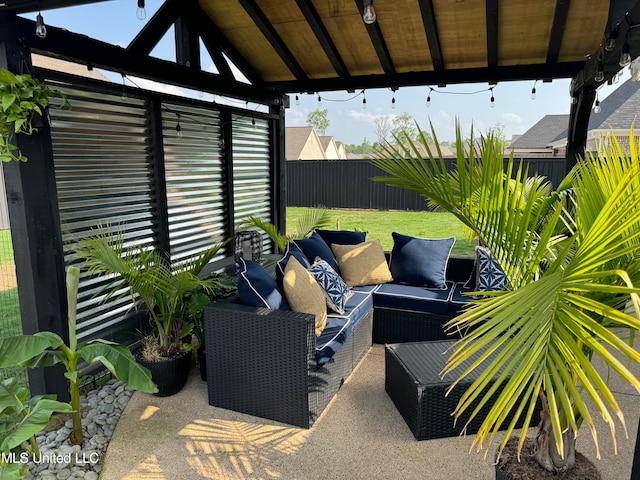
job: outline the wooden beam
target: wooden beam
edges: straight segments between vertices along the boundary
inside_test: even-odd
[[[579,157],[584,156],[587,137],[589,119],[592,107],[596,96],[596,92],[595,88],[584,88],[580,90],[576,103],[571,105],[568,132],[568,138],[566,152],[566,160],[565,169],[567,174],[575,166]]]
[[[570,4],[570,0],[557,0],[549,43],[546,62],[549,63],[556,63],[558,60],[560,50],[568,16]]]
[[[348,75],[348,70],[344,62],[321,19],[317,11],[310,0],[295,0],[302,12],[333,67],[339,77],[343,77]]]
[[[437,24],[434,12],[433,4],[432,0],[419,0],[419,4],[430,53],[434,70],[443,70],[445,67],[438,33]]]
[[[306,73],[286,44],[279,35],[268,19],[259,7],[254,0],[238,0],[239,2],[268,41],[296,79],[302,80],[307,78]]]
[[[387,46],[377,21],[371,24],[365,24],[368,33],[383,70],[387,74],[395,74],[396,72]],[[361,16],[363,15],[364,9],[362,0],[355,0]],[[306,89],[299,89],[299,91],[306,91]]]
[[[175,24],[176,63],[193,69],[197,71],[201,70],[199,37],[191,23],[191,16],[183,16],[179,17]]]
[[[551,64],[521,65],[437,71],[355,76],[349,77],[345,79],[337,78],[311,79],[307,81],[268,82],[262,86],[284,93],[334,91],[338,90],[355,89],[386,88],[392,86],[416,86],[463,83],[490,83],[510,81],[533,80],[543,78],[571,78],[584,66],[584,62],[574,62]]]
[[[490,68],[494,67],[498,65],[498,0],[486,0],[486,19],[487,41],[487,63]]]
[[[139,55],[148,55],[176,21],[180,15],[182,5],[180,4],[180,0],[167,0],[147,23],[144,27],[136,36],[127,47],[128,50]]]
[[[123,48],[99,41],[55,27],[48,27],[47,41],[43,42],[35,34],[35,22],[18,17],[9,18],[0,14],[0,40],[21,38],[24,45],[30,47],[36,52],[70,61],[85,64],[90,63],[95,67],[165,83],[267,105],[279,105],[282,101],[280,94],[264,88],[235,81],[229,81],[216,74],[194,70],[174,63],[146,56],[142,56]]]

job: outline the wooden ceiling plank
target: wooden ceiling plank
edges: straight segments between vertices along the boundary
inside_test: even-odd
[[[329,59],[338,76],[341,77],[347,76],[349,72],[339,52],[329,34],[324,24],[317,11],[310,0],[295,0],[321,46]]]
[[[126,49],[140,55],[148,55],[176,21],[181,14],[181,7],[185,6],[178,0],[167,0],[160,8],[151,19],[129,44]]]
[[[551,32],[547,56],[547,63],[556,63],[558,59],[569,12],[570,0],[557,0],[555,12]]]
[[[419,0],[419,4],[424,26],[433,66],[434,70],[441,70],[445,68],[438,32],[436,18],[434,12],[432,0]]]
[[[499,30],[498,15],[498,0],[486,0],[486,19],[487,41],[487,63],[489,67],[494,67],[498,65],[498,34]]]
[[[302,80],[308,78],[303,69],[289,49],[286,44],[278,34],[273,26],[254,0],[239,0],[239,2],[267,40],[280,57],[295,78]]]
[[[384,72],[387,74],[392,74],[396,73],[391,56],[385,42],[381,31],[377,21],[371,24],[365,24],[368,33]],[[361,16],[364,12],[364,8],[361,0],[355,0]]]

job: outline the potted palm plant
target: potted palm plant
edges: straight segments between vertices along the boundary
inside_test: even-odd
[[[468,410],[472,420],[486,403],[490,408],[473,443],[479,450],[491,444],[501,426],[507,430],[498,450],[498,458],[510,441],[519,418],[525,420],[515,448],[519,459],[538,399],[543,409],[533,449],[536,461],[533,468],[562,473],[574,469],[576,437],[580,426],[588,426],[599,454],[593,415],[597,412],[610,426],[615,446],[614,416],[625,422],[613,392],[592,364],[596,357],[609,369],[640,391],[640,381],[630,372],[626,362],[640,362],[640,355],[629,343],[639,328],[640,260],[640,163],[632,131],[629,155],[613,139],[582,161],[555,190],[542,178],[529,175],[525,168],[516,166],[513,156],[506,162],[498,142],[490,132],[478,145],[472,135],[466,143],[457,127],[457,167],[449,172],[439,152],[432,154],[422,133],[420,141],[430,155],[424,160],[415,147],[386,145],[372,162],[388,174],[375,180],[422,193],[432,205],[451,212],[476,234],[482,243],[488,247],[508,279],[508,289],[487,292],[447,326],[465,333],[452,350],[445,369],[445,374],[480,352],[471,370],[491,354],[499,352],[463,395],[453,414],[457,418]],[[496,473],[498,478],[520,478],[510,475],[498,461]],[[496,403],[488,404],[492,391],[501,391]],[[511,423],[502,425],[509,411],[515,413]],[[528,478],[541,478],[542,470]],[[494,387],[487,393],[487,386],[492,380]]]
[[[104,301],[120,294],[124,286],[133,300],[133,308],[142,303],[148,312],[152,327],[151,334],[142,338],[142,348],[137,351],[137,360],[151,371],[153,380],[158,386],[158,396],[172,395],[182,389],[186,382],[191,365],[192,350],[190,344],[192,325],[189,318],[188,293],[200,289],[211,292],[217,285],[217,277],[199,278],[202,271],[227,242],[218,243],[184,264],[174,265],[156,250],[140,248],[127,248],[122,232],[113,232],[109,227],[99,227],[92,236],[81,241],[75,255],[84,261],[85,267],[92,273],[104,276],[107,280]]]

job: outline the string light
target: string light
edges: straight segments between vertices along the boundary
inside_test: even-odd
[[[596,91],[596,97],[594,111],[595,114],[599,114],[601,111],[600,101],[599,100],[598,94]]]
[[[576,96],[572,96],[571,100],[571,104],[574,105],[576,105],[578,102],[578,98]]]
[[[631,63],[630,46],[626,39],[625,38],[625,42],[623,45],[619,62],[620,67],[625,67],[629,65]]]
[[[491,87],[490,90],[491,92],[490,107],[493,108],[495,107],[495,100],[493,92],[493,87]]]
[[[295,102],[296,106],[299,106],[300,104],[299,96],[296,93],[295,98]]]
[[[145,0],[138,0],[137,2],[137,6],[136,15],[139,20],[145,20],[146,16],[145,4]]]
[[[362,16],[364,23],[369,24],[367,25],[373,24],[376,20],[376,15],[375,11],[373,7],[373,0],[363,0],[363,16]]]
[[[121,99],[122,101],[126,101],[127,99],[125,81],[125,76],[122,72],[121,74],[122,78],[122,90]]]
[[[597,71],[595,75],[594,76],[594,80],[599,83],[603,82],[604,80],[604,65],[602,61],[599,61],[597,67]]]
[[[318,94],[317,98],[318,106],[318,107],[322,107],[322,99],[320,95]]]
[[[533,87],[531,91],[531,100],[535,100],[536,98],[536,86],[537,80],[535,80],[534,83]]]
[[[179,138],[183,137],[182,136],[182,129],[180,123],[180,113],[178,113],[176,112],[177,121],[175,129],[176,131],[176,136]]]
[[[47,35],[47,31],[41,12],[39,12],[36,18],[36,30],[35,32],[37,37],[44,39]]]
[[[365,96],[365,92],[363,89],[362,94],[363,94],[362,107],[363,110],[366,110],[367,106],[366,95]]]
[[[392,104],[391,108],[394,109],[396,108],[395,89],[393,92],[392,99],[391,104],[392,102]]]
[[[615,47],[619,32],[618,30],[619,24],[620,23],[618,23],[609,34],[609,35],[605,44],[605,50],[608,51],[612,51]]]
[[[428,109],[431,105],[431,93],[433,90],[430,86],[429,88],[429,92],[427,97],[426,104],[426,105]]]

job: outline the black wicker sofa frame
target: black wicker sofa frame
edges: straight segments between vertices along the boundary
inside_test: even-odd
[[[372,308],[356,326],[352,334],[327,363],[320,368],[316,367],[315,323],[313,315],[289,311],[250,307],[233,302],[219,301],[205,307],[206,360],[207,364],[209,405],[220,407],[305,428],[311,427],[369,349],[372,343],[391,343],[447,339],[442,325],[452,316],[428,314],[410,311]],[[447,278],[459,282],[466,282],[473,267],[473,258],[452,256],[449,262]]]

